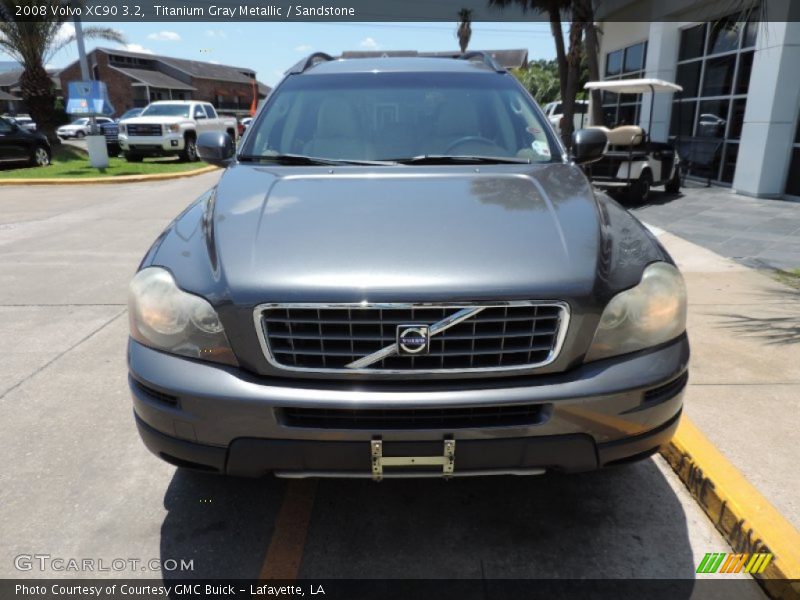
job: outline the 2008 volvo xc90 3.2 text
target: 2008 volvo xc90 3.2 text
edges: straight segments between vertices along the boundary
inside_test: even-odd
[[[129,379],[137,426],[148,449],[177,466],[237,475],[372,477],[514,474],[591,470],[648,456],[673,435],[680,417],[688,363],[685,284],[671,257],[643,225],[612,200],[594,192],[579,165],[600,158],[607,142],[601,130],[581,130],[568,155],[537,105],[515,79],[486,56],[336,59],[317,53],[292,68],[266,101],[237,149],[225,133],[206,133],[197,140],[201,158],[227,167],[216,184],[171,223],[147,253],[130,285]]]

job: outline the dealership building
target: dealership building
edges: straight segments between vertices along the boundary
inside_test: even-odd
[[[683,87],[683,92],[676,95],[657,93],[653,99],[651,136],[653,140],[677,139],[683,154],[691,159],[688,176],[705,179],[716,185],[732,187],[738,193],[755,197],[800,200],[800,2],[769,0],[765,8],[731,14],[731,1],[674,0],[668,3],[654,0],[605,0],[597,15],[600,34],[600,68],[605,80],[646,77],[674,81]],[[602,102],[606,125],[637,123],[646,129],[650,121],[651,95],[604,94]]]

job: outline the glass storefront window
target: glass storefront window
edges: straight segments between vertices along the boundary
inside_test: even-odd
[[[681,33],[679,60],[681,61],[701,57],[703,53],[705,41],[706,24],[701,24],[696,26],[684,29]]]
[[[606,75],[609,76],[619,75],[622,71],[623,51],[619,49],[618,51],[612,52],[607,55],[606,66]]]
[[[691,103],[673,102],[670,131],[670,136],[691,137],[693,133],[697,103]]]
[[[677,65],[676,83],[683,88],[682,97],[696,97],[698,94],[702,61],[693,61]]]
[[[644,71],[646,60],[647,42],[645,41],[606,54],[606,79],[611,80],[638,78],[644,77]],[[640,112],[641,94],[616,94],[605,92],[602,97],[604,125],[611,127],[623,124],[637,124]]]
[[[699,104],[699,112],[696,130],[697,137],[714,138],[724,138],[727,124],[729,100],[713,100],[701,101]]]
[[[708,38],[707,54],[714,54],[736,50],[739,44],[739,38],[742,24],[738,22],[734,16],[730,16],[711,23],[710,32]]]
[[[737,56],[734,54],[707,60],[705,66],[705,72],[703,80],[702,96],[719,96],[731,94],[731,91]]]
[[[670,136],[680,135],[690,147],[696,145],[709,157],[707,173],[692,173],[718,182],[731,183],[734,177],[739,142],[741,138],[754,54],[752,48],[755,44],[758,30],[757,11],[731,14],[714,22],[691,26],[681,31],[678,63],[676,70],[676,82],[685,89],[673,102],[670,129]]]
[[[643,43],[632,46],[625,49],[624,66],[624,72],[629,73],[642,70],[644,67],[644,56],[645,44]]]
[[[738,155],[739,143],[727,143],[725,146],[724,157],[722,165],[722,172],[720,178],[721,181],[732,184]]]
[[[737,140],[741,138],[741,134],[743,125],[746,106],[746,98],[741,98],[733,100],[730,116],[730,124],[728,134],[729,139],[733,139]]]

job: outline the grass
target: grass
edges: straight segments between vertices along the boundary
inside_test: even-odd
[[[800,289],[800,267],[795,269],[783,270],[775,270],[773,273],[773,277],[780,282],[793,288]]]
[[[0,179],[19,179],[50,178],[63,179],[105,177],[109,178],[127,175],[143,175],[180,172],[193,170],[203,167],[204,163],[183,163],[172,157],[162,158],[146,158],[140,163],[129,163],[124,158],[110,157],[109,162],[109,167],[105,169],[97,169],[90,166],[87,152],[80,148],[66,144],[62,144],[54,149],[51,165],[46,167],[35,167],[7,168],[0,171]]]

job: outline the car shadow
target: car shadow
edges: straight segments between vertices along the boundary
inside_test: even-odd
[[[640,578],[675,579],[670,598],[689,598],[694,588],[695,565],[684,510],[656,458],[637,463],[584,474],[549,474],[537,477],[500,477],[440,479],[390,479],[377,484],[369,480],[318,480],[299,575],[300,579],[469,579],[473,580],[555,578]],[[165,580],[191,578],[225,578],[258,579],[288,482],[270,477],[259,480],[236,479],[178,471],[165,494],[166,517],[161,528],[161,559],[194,559],[192,572],[165,573]]]

